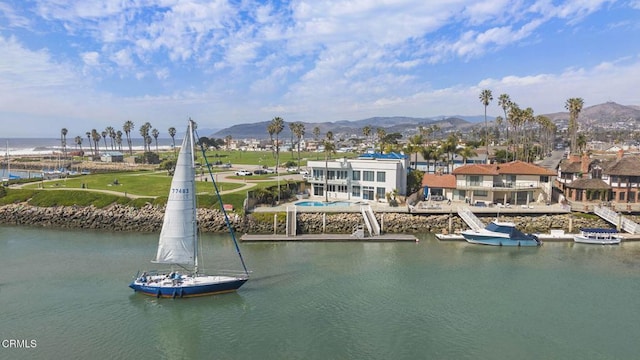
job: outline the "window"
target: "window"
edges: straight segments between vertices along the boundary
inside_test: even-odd
[[[361,172],[358,170],[352,172],[352,180],[357,181],[361,180]]]
[[[336,179],[347,179],[348,177],[348,172],[345,170],[338,170],[340,171],[336,171]]]
[[[324,190],[323,192],[324,186],[321,184],[314,184],[313,189],[313,195],[316,196],[320,196],[324,195]]]
[[[473,196],[476,197],[487,197],[488,195],[488,191],[480,190],[474,190],[473,192]]]
[[[377,182],[385,182],[386,177],[386,173],[381,171],[380,171],[376,173],[377,177]]]
[[[363,186],[362,189],[362,198],[365,200],[374,200],[374,188],[370,186]]]
[[[355,197],[359,197],[361,196],[360,191],[360,186],[353,186],[352,189],[352,196]]]
[[[549,181],[549,177],[547,176],[540,176],[540,182],[543,183],[548,183]]]
[[[363,180],[366,181],[371,181],[371,182],[375,181],[374,178],[374,171],[363,171]]]
[[[624,192],[620,192],[619,195],[620,195],[620,199],[618,200],[622,201],[625,201],[625,194]]]
[[[345,185],[338,185],[337,188],[337,192],[342,193],[347,193],[348,191],[347,186]]]
[[[327,175],[328,173],[327,179],[330,180],[335,179],[336,177],[336,171],[334,170],[328,170]]]
[[[471,175],[467,177],[468,185],[469,186],[480,186],[481,184],[481,177],[477,175]]]
[[[376,190],[376,195],[377,199],[384,199],[386,198],[385,193],[385,188],[383,187],[377,187]]]

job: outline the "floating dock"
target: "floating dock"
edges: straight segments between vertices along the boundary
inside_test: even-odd
[[[384,234],[373,236],[368,236],[360,237],[349,234],[299,234],[295,236],[291,236],[275,234],[244,234],[239,238],[243,242],[321,242],[419,242],[418,238],[414,235],[408,234]]]

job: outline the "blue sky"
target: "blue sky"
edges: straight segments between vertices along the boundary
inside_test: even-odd
[[[501,0],[478,1],[466,0],[298,0],[284,1],[220,0],[0,0],[0,118],[4,125],[0,137],[57,137],[62,127],[69,129],[69,136],[82,135],[88,130],[113,126],[119,130],[128,119],[138,126],[148,121],[164,135],[170,125],[181,129],[189,116],[203,128],[223,128],[233,124],[266,121],[278,115],[286,121],[318,122],[361,119],[374,116],[402,116],[481,115],[485,110],[477,97],[483,88],[493,90],[494,100],[487,109],[489,115],[501,115],[496,98],[503,92],[522,107],[532,107],[536,114],[563,111],[566,98],[582,97],[586,107],[608,101],[639,106],[640,52],[640,0],[614,1],[601,0],[539,1]]]

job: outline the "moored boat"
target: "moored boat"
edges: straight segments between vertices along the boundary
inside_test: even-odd
[[[526,234],[517,229],[513,222],[501,222],[494,220],[484,228],[477,230],[466,230],[461,233],[465,240],[470,243],[477,244],[500,246],[538,246],[542,244],[538,237],[532,234]]]
[[[581,228],[581,233],[574,236],[574,242],[579,243],[589,244],[610,245],[616,245],[621,243],[621,237],[616,229],[602,228]]]

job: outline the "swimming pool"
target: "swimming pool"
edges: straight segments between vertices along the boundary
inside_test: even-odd
[[[337,206],[349,206],[353,205],[353,203],[345,201],[335,201],[326,203],[318,201],[302,201],[294,203],[297,206],[307,206],[316,207]]]

